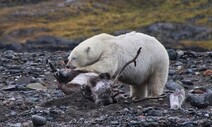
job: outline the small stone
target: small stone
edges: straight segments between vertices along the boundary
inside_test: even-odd
[[[11,111],[10,115],[12,116],[16,116],[18,114],[14,111]]]
[[[198,125],[196,124],[192,121],[187,121],[189,122],[185,122],[180,125],[180,127],[196,127]]]
[[[13,97],[12,97],[7,100],[11,101],[15,101],[17,99]]]
[[[142,106],[139,105],[138,107],[137,105],[137,109],[142,109]]]
[[[2,90],[7,91],[17,90],[16,89],[16,85],[9,85],[7,86],[2,88]]]
[[[179,66],[183,65],[183,63],[178,61],[174,64],[177,66]]]
[[[189,54],[194,57],[197,58],[197,56],[198,56],[196,52],[192,51],[190,51]]]
[[[205,65],[201,65],[200,67],[199,65],[198,71],[206,71],[207,70],[207,66]]]
[[[79,120],[80,121],[84,121],[85,119],[81,117]]]
[[[150,110],[154,110],[153,107],[146,107],[148,108],[143,108],[143,111],[141,112],[146,113]]]
[[[188,73],[192,74],[193,73],[192,69],[187,69],[187,73],[190,74]]]
[[[118,125],[120,123],[117,121],[111,121],[111,125]]]
[[[13,65],[9,66],[9,69],[21,69],[21,66],[19,65]]]
[[[168,110],[164,110],[164,113],[167,114],[168,112]]]
[[[176,74],[176,71],[174,70],[169,70],[169,76],[172,76]]]
[[[32,122],[34,126],[42,126],[46,124],[47,122],[46,118],[42,117],[43,116],[33,115],[32,118]]]
[[[29,76],[29,77],[24,76],[19,78],[18,79],[16,83],[19,85],[26,85],[32,82],[33,81],[33,77]]]
[[[183,80],[181,81],[183,84],[190,85],[194,85],[192,81],[190,80]]]
[[[199,75],[201,73],[199,72],[195,72],[195,75]]]
[[[6,69],[2,66],[0,66],[0,71],[4,71]]]
[[[25,87],[35,90],[47,90],[47,88],[41,84],[39,83],[30,83]]]
[[[168,120],[173,121],[178,121],[180,118],[176,116],[172,116],[174,117],[169,117]]]
[[[124,108],[124,112],[129,112],[129,109],[128,108]]]
[[[204,114],[205,117],[208,117],[211,116],[207,113],[208,114]]]
[[[163,112],[159,110],[149,110],[147,114],[149,115],[147,116],[163,116]]]
[[[22,127],[22,124],[21,123],[18,123],[14,124],[9,124],[9,127]]]
[[[13,74],[22,73],[22,71],[18,69],[13,69],[8,71],[11,73],[9,74]]]
[[[23,125],[23,127],[33,127],[33,125],[32,121],[29,121],[25,122],[21,125]]]
[[[28,97],[27,96],[26,101],[31,102],[37,102],[41,99],[34,97]]]
[[[184,55],[184,51],[179,50],[175,52],[177,52],[177,54],[178,58],[179,58]]]
[[[205,102],[210,106],[212,106],[212,90],[208,90],[206,94],[205,95]]]
[[[177,69],[178,70],[182,70],[183,67],[181,66],[177,66],[176,70]]]
[[[14,56],[15,52],[11,50],[8,50],[4,52],[4,56],[9,59],[12,59]]]
[[[212,59],[212,52],[208,52],[208,54]]]
[[[130,123],[130,125],[134,126],[132,125],[137,125],[141,122],[138,121],[132,120],[128,123]]]

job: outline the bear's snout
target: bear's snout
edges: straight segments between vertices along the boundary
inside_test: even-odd
[[[66,65],[66,68],[75,69],[76,67],[72,65],[70,61],[68,61]]]

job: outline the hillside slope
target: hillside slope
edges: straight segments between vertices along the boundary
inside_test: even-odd
[[[203,27],[208,30],[206,37],[205,36],[198,39],[192,39],[192,37],[179,40],[178,44],[183,44],[183,46],[191,45],[195,45],[209,49],[212,49],[212,38],[210,34],[212,27],[212,4],[211,0],[192,1],[180,0],[157,0],[159,1],[151,0],[147,1],[143,0],[112,0],[114,1],[106,0],[46,0],[42,2],[32,3],[23,4],[24,0],[23,1],[12,5],[10,2],[4,4],[0,4],[1,8],[0,9],[0,40],[3,42],[17,42],[22,43],[37,37],[48,35],[70,39],[86,38],[99,33],[104,32],[114,34],[114,32],[122,30],[126,31],[130,31],[134,30],[139,31],[143,31],[143,28],[147,27],[156,23],[171,23]],[[154,33],[153,36],[157,36]]]

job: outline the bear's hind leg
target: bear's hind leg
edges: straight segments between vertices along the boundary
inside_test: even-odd
[[[131,98],[140,99],[147,97],[148,93],[147,89],[147,85],[145,84],[141,84],[143,85],[131,85],[130,88],[130,96]]]
[[[165,73],[155,72],[154,74],[149,77],[148,82],[148,91],[150,94],[148,95],[153,96],[160,96],[163,92],[165,85],[165,84],[167,80],[167,75]]]

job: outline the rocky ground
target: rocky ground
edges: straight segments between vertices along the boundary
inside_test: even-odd
[[[69,53],[61,51],[54,52],[35,52],[31,53],[25,52],[21,53],[10,50],[2,51],[0,53],[0,80],[0,113],[0,126],[17,127],[23,126],[28,127],[32,126],[32,124],[37,125],[50,126],[52,127],[63,126],[67,127],[72,126],[148,126],[146,127],[155,126],[190,127],[202,126],[200,127],[210,127],[212,124],[212,52],[201,52],[185,51],[169,49],[168,51],[171,59],[170,64],[169,78],[167,84],[164,94],[167,97],[158,99],[152,99],[135,103],[126,103],[120,102],[104,106],[97,106],[93,103],[83,98],[79,92],[69,96],[65,96],[57,87],[57,83],[50,71],[47,61],[48,58],[56,64],[60,68],[64,67],[66,59]],[[170,109],[169,100],[169,94],[180,85],[186,89],[186,100],[181,110],[174,110]],[[129,86],[124,86],[127,91]]]

